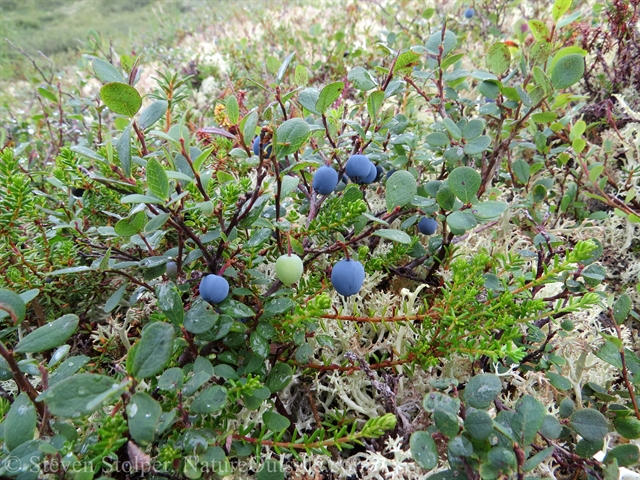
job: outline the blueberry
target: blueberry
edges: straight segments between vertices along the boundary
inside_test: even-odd
[[[201,297],[210,304],[220,303],[227,298],[229,291],[229,285],[226,279],[218,275],[210,274],[202,278],[199,289]]]
[[[374,182],[378,174],[376,166],[371,161],[368,175],[363,179],[362,183],[366,184],[370,184]]]
[[[254,139],[253,146],[253,152],[256,156],[260,156],[260,136],[258,136]],[[263,146],[263,152],[267,158],[271,156],[272,148],[271,144],[267,144],[266,146]]]
[[[349,181],[349,177],[345,174],[343,174],[341,179],[341,183],[342,182],[346,185],[347,185]]]
[[[166,263],[166,274],[169,279],[173,279],[177,278],[178,274],[177,262],[171,261]]]
[[[334,191],[338,183],[338,173],[332,168],[328,166],[321,166],[316,172],[313,179],[313,187],[315,191],[323,195],[328,195]]]
[[[337,292],[342,295],[346,296],[350,296],[358,293],[362,287],[365,277],[365,273],[363,265],[357,261],[349,259],[345,259],[338,262],[333,268],[331,276],[331,282]]]
[[[370,167],[372,164],[368,158],[364,155],[352,155],[348,160],[346,166],[346,173],[352,181],[359,184],[363,183],[363,181],[368,175],[370,171]]]
[[[386,180],[388,180],[393,174],[394,173],[398,170],[395,169],[393,169],[389,170],[386,174]]]
[[[431,218],[425,216],[425,217],[421,218],[418,224],[418,229],[422,234],[427,235],[431,235],[435,233],[438,225],[437,221]]]
[[[377,172],[374,182],[376,182],[380,181],[381,178],[384,173],[384,169],[380,166],[379,165],[375,167]]]
[[[468,19],[472,18],[474,16],[475,12],[473,8],[469,8],[464,12],[464,16]]]
[[[85,189],[77,187],[72,187],[71,191],[74,197],[81,198],[83,195],[85,191]]]

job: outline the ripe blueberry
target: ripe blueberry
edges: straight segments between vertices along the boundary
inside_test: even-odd
[[[384,173],[384,169],[380,166],[379,165],[375,167],[377,172],[376,177],[374,181],[376,182],[380,181],[381,178]]]
[[[368,175],[363,179],[362,183],[366,184],[370,184],[374,182],[378,174],[376,166],[371,161]]]
[[[328,195],[334,191],[338,183],[338,173],[332,168],[328,166],[321,166],[316,172],[314,176],[313,183],[313,187],[315,191],[323,195]]]
[[[218,275],[210,274],[202,278],[199,288],[201,297],[210,304],[220,303],[227,298],[229,291],[229,285],[226,279]]]
[[[285,254],[279,257],[276,262],[276,275],[283,284],[287,286],[297,282],[301,277],[303,273],[303,263],[299,256],[293,254],[289,255]]]
[[[260,156],[260,136],[258,136],[254,139],[253,146],[253,152],[256,156]],[[271,144],[266,144],[268,145],[263,146],[263,151],[267,157],[271,156],[272,149]]]
[[[464,12],[464,16],[468,19],[472,18],[474,16],[475,12],[473,8],[469,8]]]
[[[426,217],[420,219],[418,226],[418,230],[423,234],[427,235],[431,235],[435,233],[437,229],[438,224],[436,220]]]
[[[362,287],[365,277],[365,273],[363,265],[357,261],[349,259],[343,259],[334,265],[331,276],[331,282],[337,292],[342,295],[346,296],[350,296],[358,293]]]
[[[348,160],[346,166],[346,173],[353,182],[360,184],[364,183],[364,179],[368,176],[370,172],[370,168],[372,164],[368,158],[364,155],[352,155]]]

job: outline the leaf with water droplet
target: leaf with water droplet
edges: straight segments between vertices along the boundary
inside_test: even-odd
[[[36,429],[37,417],[35,407],[27,395],[24,392],[19,395],[11,406],[3,424],[4,428],[4,433],[5,447],[10,451],[27,441],[32,440]]]
[[[45,402],[49,408],[50,414],[63,418],[77,418],[91,414],[103,404],[112,401],[126,389],[127,383],[119,384],[112,378],[101,375],[85,373],[80,373],[61,381],[38,396],[36,400]]]
[[[36,353],[48,350],[56,347],[64,343],[77,329],[79,322],[78,316],[71,314],[67,314],[54,321],[40,327],[26,336],[19,342],[14,351],[24,353]]]
[[[160,418],[162,411],[160,404],[150,396],[143,392],[138,392],[133,395],[127,407],[127,411],[129,430],[132,438],[139,444],[144,446],[149,444],[153,441],[157,424]]]

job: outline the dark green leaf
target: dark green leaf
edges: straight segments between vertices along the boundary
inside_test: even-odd
[[[618,325],[622,324],[628,317],[632,307],[632,303],[630,297],[625,292],[617,299],[613,305],[613,316],[615,320]]]
[[[463,397],[469,405],[475,408],[488,408],[501,391],[502,387],[502,384],[498,376],[491,374],[481,374],[471,378],[467,384],[463,392]]]
[[[35,407],[29,398],[27,394],[23,392],[18,395],[9,410],[3,423],[4,433],[5,447],[10,451],[27,441],[33,440],[37,422],[37,415]]]
[[[168,106],[168,102],[164,100],[156,100],[142,111],[139,118],[139,124],[141,129],[145,130],[150,127],[163,117],[167,110]]]
[[[411,244],[411,237],[406,233],[400,230],[392,229],[381,229],[374,232],[373,235],[375,235],[392,241],[401,243],[406,244]]]
[[[86,373],[81,373],[69,377],[53,386],[37,397],[37,401],[45,401],[52,415],[64,418],[75,418],[91,414],[107,401],[112,401],[126,389],[126,384],[120,384],[110,377]]]
[[[344,82],[336,82],[326,85],[320,92],[319,97],[316,103],[316,111],[322,114],[336,101],[342,92],[344,88]]]
[[[432,470],[438,465],[438,449],[431,435],[425,431],[415,431],[410,438],[410,449],[414,460],[419,466],[426,470]]]
[[[605,463],[609,463],[613,461],[613,459],[617,460],[618,466],[625,467],[632,466],[640,461],[640,451],[637,445],[631,444],[626,444],[622,445],[618,445],[608,451],[603,461]]]
[[[468,413],[464,421],[464,429],[473,439],[480,440],[487,440],[493,431],[493,420],[489,414],[483,410],[474,410]]]
[[[557,89],[561,89],[568,88],[582,79],[585,69],[585,61],[583,56],[579,54],[570,54],[563,57],[556,62],[551,71],[550,76],[553,86]]]
[[[275,412],[267,411],[263,414],[263,420],[268,429],[274,431],[278,432],[288,428],[290,426],[290,422],[288,418]]]
[[[184,376],[182,369],[177,367],[173,367],[164,371],[158,381],[158,386],[161,390],[170,391],[175,391],[180,390],[183,384]]]
[[[277,140],[276,149],[276,154],[277,158],[282,158],[287,155],[297,152],[308,139],[310,135],[311,131],[308,123],[302,119],[298,118],[294,118],[286,121],[277,128],[276,135]]]
[[[473,200],[481,185],[481,176],[476,170],[470,167],[457,167],[449,174],[449,187],[452,191],[463,203],[467,203]]]
[[[20,341],[14,350],[15,352],[28,353],[36,353],[48,350],[57,347],[65,342],[77,329],[79,322],[79,317],[73,314],[67,314],[54,321],[47,324],[37,329],[29,334]]]
[[[19,295],[10,290],[0,289],[0,319],[10,315],[15,318],[15,323],[18,324],[24,319],[26,312],[26,307],[25,303]]]
[[[168,177],[162,165],[155,158],[151,158],[147,163],[146,170],[148,188],[151,194],[165,200],[169,198],[170,188]]]
[[[184,313],[184,307],[182,301],[180,292],[178,292],[176,285],[172,282],[167,282],[169,283],[162,284],[156,289],[157,305],[170,321],[176,325],[179,325],[183,323]]]
[[[396,206],[404,206],[410,203],[415,195],[417,194],[417,186],[415,177],[409,172],[405,170],[400,170],[393,173],[388,179],[386,183],[386,204],[389,211],[393,210]]]
[[[544,405],[532,396],[527,395],[520,398],[517,402],[515,408],[515,414],[512,419],[511,424],[514,434],[521,445],[529,445],[534,439],[539,429],[541,428],[544,421],[546,411]]]
[[[137,392],[132,396],[126,409],[129,432],[134,440],[139,445],[145,446],[153,442],[155,432],[162,410],[160,404],[150,396],[143,392]]]
[[[601,441],[605,437],[608,432],[608,423],[603,414],[596,410],[591,408],[585,408],[587,409],[578,410],[573,413],[570,418],[571,425],[576,431],[579,434],[588,441],[594,442]]]
[[[276,363],[274,367],[271,370],[265,382],[266,385],[273,394],[283,389],[291,382],[293,375],[293,371],[290,365],[283,363]]]
[[[136,348],[132,363],[132,374],[138,379],[142,379],[151,377],[162,371],[169,360],[173,351],[174,328],[171,324],[160,322],[153,322],[145,326],[142,331],[141,338]]]
[[[203,414],[207,414],[216,412],[222,409],[227,403],[227,389],[219,385],[215,385],[208,388],[203,391],[196,397],[191,405],[190,410],[192,413]]]
[[[121,166],[126,176],[129,177],[131,176],[132,167],[131,158],[131,124],[129,124],[123,131],[118,140],[116,144],[116,149]]]

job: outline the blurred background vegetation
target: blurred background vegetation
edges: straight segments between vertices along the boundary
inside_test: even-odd
[[[169,42],[182,32],[180,25],[190,24],[195,19],[194,10],[210,4],[218,12],[232,8],[236,2],[189,0],[0,0],[0,79],[23,78],[30,74],[29,61],[18,49],[22,50],[39,61],[45,60],[42,55],[49,57],[58,66],[69,65],[93,39],[108,32],[108,37],[115,45],[141,49],[149,42]]]

